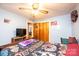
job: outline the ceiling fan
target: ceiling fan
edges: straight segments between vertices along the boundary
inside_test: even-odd
[[[39,6],[40,8],[39,3],[33,3],[31,7],[33,8],[31,9],[25,7],[21,7],[18,9],[23,10],[32,10],[37,11],[44,14],[48,14],[48,10],[42,9],[40,11]]]

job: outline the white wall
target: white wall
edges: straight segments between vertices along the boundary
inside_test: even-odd
[[[78,11],[78,18],[76,22],[77,23],[72,23],[73,25],[73,36],[75,36],[78,40],[79,38],[79,3],[75,9]]]
[[[28,20],[25,18],[17,14],[13,13],[10,12],[3,9],[0,9],[0,45],[2,45],[7,44],[11,42],[11,38],[15,36],[16,30],[16,28],[27,28],[27,24]],[[11,20],[10,21],[9,23],[4,23],[4,18]]]
[[[60,38],[62,37],[65,38],[69,38],[67,37],[72,36],[72,26],[70,16],[70,14],[66,14],[68,15],[65,15],[53,17],[49,19],[41,20],[37,20],[33,22],[49,22],[49,41],[52,43],[60,43],[61,42]],[[58,25],[56,26],[51,26],[51,22],[53,21],[57,21]]]

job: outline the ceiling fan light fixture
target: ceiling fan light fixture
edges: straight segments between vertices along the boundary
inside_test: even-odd
[[[36,10],[39,8],[39,3],[33,3],[32,7],[35,11]]]

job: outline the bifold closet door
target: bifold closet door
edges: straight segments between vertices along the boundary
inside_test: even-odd
[[[45,22],[46,23],[34,23],[34,28],[33,32],[35,40],[36,39],[41,40],[46,42],[49,41],[49,23]]]
[[[44,24],[43,23],[39,23],[39,33],[40,37],[39,35],[40,39],[40,40],[44,41]]]
[[[49,23],[45,22],[47,23],[43,23],[43,34],[44,40],[45,42],[49,41]]]
[[[37,32],[36,36],[37,34],[37,39],[40,40],[39,28],[39,23],[37,23],[37,27],[36,34]]]
[[[33,28],[33,34],[34,38],[39,40],[40,39],[39,36],[39,23],[34,23]]]

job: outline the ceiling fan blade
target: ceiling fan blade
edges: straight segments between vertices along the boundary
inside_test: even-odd
[[[23,7],[19,7],[19,10],[31,10],[33,9]]]
[[[41,13],[48,14],[48,11],[46,10],[39,10]]]

